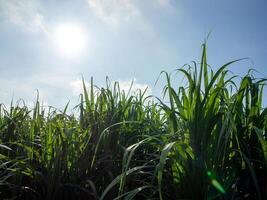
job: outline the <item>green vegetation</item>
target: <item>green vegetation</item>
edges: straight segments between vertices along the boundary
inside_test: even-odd
[[[177,72],[183,74],[187,83],[182,86],[172,85],[171,75],[165,72],[160,73],[166,78],[166,85],[163,90],[164,100],[146,95],[146,91],[139,91],[134,94],[121,90],[118,83],[110,84],[108,79],[106,88],[99,88],[93,85],[92,79],[90,88],[86,88],[85,84],[80,104],[75,109],[79,112],[78,116],[67,114],[68,104],[63,111],[54,109],[44,110],[37,98],[34,110],[22,105],[11,105],[9,110],[0,105],[0,199],[134,199],[267,199],[267,109],[262,107],[263,91],[265,80],[254,78],[251,70],[239,81],[238,77],[232,75],[228,72],[227,67],[238,60],[225,64],[215,72],[207,65],[206,56],[206,44],[204,44],[202,54],[201,62],[179,68]]]

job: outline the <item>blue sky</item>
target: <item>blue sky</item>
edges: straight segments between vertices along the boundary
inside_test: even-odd
[[[201,50],[201,45],[208,33],[212,31],[208,41],[208,62],[214,69],[231,60],[246,57],[251,58],[229,67],[233,72],[243,76],[249,68],[254,68],[260,72],[257,76],[266,78],[267,70],[267,22],[266,1],[262,0],[251,1],[247,0],[226,0],[222,1],[208,0],[199,1],[187,0],[79,0],[0,0],[0,85],[0,102],[8,104],[12,98],[17,99],[22,98],[29,103],[34,101],[37,89],[39,90],[41,98],[45,104],[61,107],[71,100],[74,104],[78,102],[78,96],[81,90],[81,74],[89,81],[92,75],[97,85],[105,85],[105,77],[109,76],[111,80],[120,82],[124,88],[129,87],[131,80],[135,80],[135,88],[144,88],[149,86],[149,92],[159,96],[161,89],[160,84],[154,88],[155,81],[162,70],[170,72],[180,66],[193,60],[199,61]],[[84,37],[82,50],[77,53],[64,54],[57,44],[56,30],[61,26],[70,26],[79,27]],[[71,51],[73,43],[77,43],[74,37],[73,42],[63,48]]]

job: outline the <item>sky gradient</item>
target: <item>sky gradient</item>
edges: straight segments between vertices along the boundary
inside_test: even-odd
[[[136,88],[144,88],[149,86],[149,92],[156,95],[160,95],[161,87],[159,83],[155,88],[154,84],[159,74],[163,70],[170,72],[179,67],[193,60],[200,61],[201,45],[211,30],[211,34],[208,40],[208,63],[215,69],[231,60],[246,57],[250,58],[230,67],[230,70],[239,75],[243,75],[251,68],[258,70],[257,77],[267,77],[267,22],[267,2],[263,0],[250,1],[246,0],[226,0],[222,1],[208,0],[199,1],[187,0],[90,0],[0,0],[0,71],[0,103],[8,104],[12,98],[16,99],[22,98],[28,103],[34,102],[37,88],[42,100],[45,104],[62,108],[70,99],[74,106],[78,101],[81,90],[81,80],[82,74],[88,82],[93,75],[96,85],[105,85],[105,76],[109,76],[111,80],[120,82],[125,90],[134,79]],[[63,24],[74,24],[82,28],[86,36],[86,41],[82,52],[74,56],[67,56],[59,52],[54,40],[54,30]]]

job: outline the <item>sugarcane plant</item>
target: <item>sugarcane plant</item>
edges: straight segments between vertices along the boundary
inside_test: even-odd
[[[8,106],[0,104],[0,199],[115,199],[263,199],[267,199],[267,109],[264,103],[264,87],[266,79],[255,77],[253,70],[249,70],[247,74],[241,78],[229,72],[229,67],[234,63],[241,64],[243,59],[231,61],[214,70],[207,62],[207,46],[204,42],[200,62],[193,62],[175,70],[175,74],[163,71],[159,74],[165,81],[162,98],[148,94],[146,90],[132,91],[132,84],[128,91],[121,90],[119,82],[112,82],[107,78],[105,87],[95,86],[92,77],[89,88],[84,82],[79,104],[72,109],[68,103],[62,110],[43,106],[37,93],[35,105],[32,109],[21,100]],[[174,82],[183,75],[185,81],[178,85]]]

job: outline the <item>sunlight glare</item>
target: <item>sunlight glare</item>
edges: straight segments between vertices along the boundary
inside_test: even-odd
[[[75,24],[63,24],[58,26],[57,26],[55,30],[54,39],[57,49],[65,56],[71,57],[74,56],[79,56],[84,50],[86,46],[86,33],[84,29],[80,26]]]

